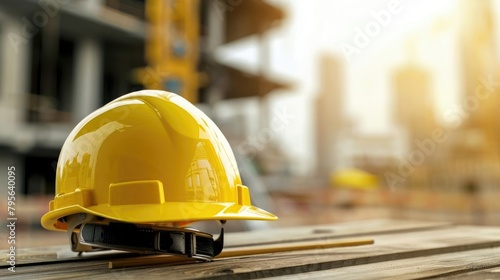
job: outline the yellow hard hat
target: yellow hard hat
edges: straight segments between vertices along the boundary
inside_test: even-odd
[[[111,102],[89,115],[74,128],[63,145],[57,165],[55,198],[50,202],[49,211],[40,219],[43,227],[50,230],[68,230],[68,224],[64,217],[81,213],[115,221],[138,224],[162,224],[170,222],[188,222],[206,220],[229,220],[233,219],[276,220],[277,216],[251,205],[248,187],[242,185],[235,158],[227,141],[216,125],[200,110],[178,95],[162,91],[144,90],[125,95]]]
[[[370,173],[363,170],[357,169],[342,169],[331,173],[330,179],[332,186],[337,187],[349,188],[356,189],[362,189],[366,190],[378,188],[378,177]]]

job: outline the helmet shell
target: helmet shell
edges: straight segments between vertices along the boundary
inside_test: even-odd
[[[56,194],[49,206],[49,211],[41,219],[42,227],[52,230],[65,230],[67,226],[62,217],[78,213],[85,213],[114,220],[133,223],[159,223],[207,220],[251,219],[260,220],[276,220],[277,216],[251,205],[248,188],[242,185],[237,165],[229,144],[217,126],[200,110],[180,96],[169,92],[150,90],[144,90],[122,96],[100,108],[85,118],[75,127],[66,140],[59,156],[56,174]]]

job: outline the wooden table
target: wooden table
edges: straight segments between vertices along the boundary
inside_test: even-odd
[[[112,269],[108,268],[108,261],[113,260],[134,257],[128,253],[111,252],[86,254],[81,258],[68,250],[68,246],[56,246],[41,248],[18,249],[16,257],[16,273],[9,272],[5,261],[6,251],[0,252],[2,259],[0,277],[7,276],[11,279],[136,279],[251,279],[255,278],[292,279],[425,279],[445,277],[453,279],[475,279],[500,278],[500,228],[458,225],[447,223],[425,222],[394,220],[371,220],[338,224],[276,229],[241,233],[228,233],[225,237],[227,247],[253,246],[259,244],[273,244],[312,240],[326,241],[361,238],[373,238],[376,244],[353,247],[310,250],[218,259],[207,263],[167,263],[156,265]]]

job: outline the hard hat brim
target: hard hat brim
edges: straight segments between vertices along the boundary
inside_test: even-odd
[[[85,213],[113,220],[139,224],[147,224],[188,221],[217,220],[278,220],[276,216],[264,210],[254,206],[242,205],[234,203],[170,202],[159,205],[142,204],[136,205],[123,205],[117,206],[99,205],[91,206],[86,208],[76,205],[66,207],[51,211],[42,217],[41,223],[44,228],[50,230],[67,230],[58,220],[66,216],[79,213]]]

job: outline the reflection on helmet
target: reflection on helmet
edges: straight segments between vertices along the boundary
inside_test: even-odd
[[[109,103],[91,114],[79,123],[68,137],[61,150],[56,173],[56,196],[50,203],[50,210],[41,219],[43,227],[52,230],[66,230],[68,226],[64,218],[80,212],[116,221],[143,224],[157,224],[206,220],[250,219],[263,220],[277,220],[274,215],[251,205],[248,188],[242,185],[235,159],[231,149],[225,138],[215,124],[201,111],[178,95],[161,91],[146,90],[125,95]]]

